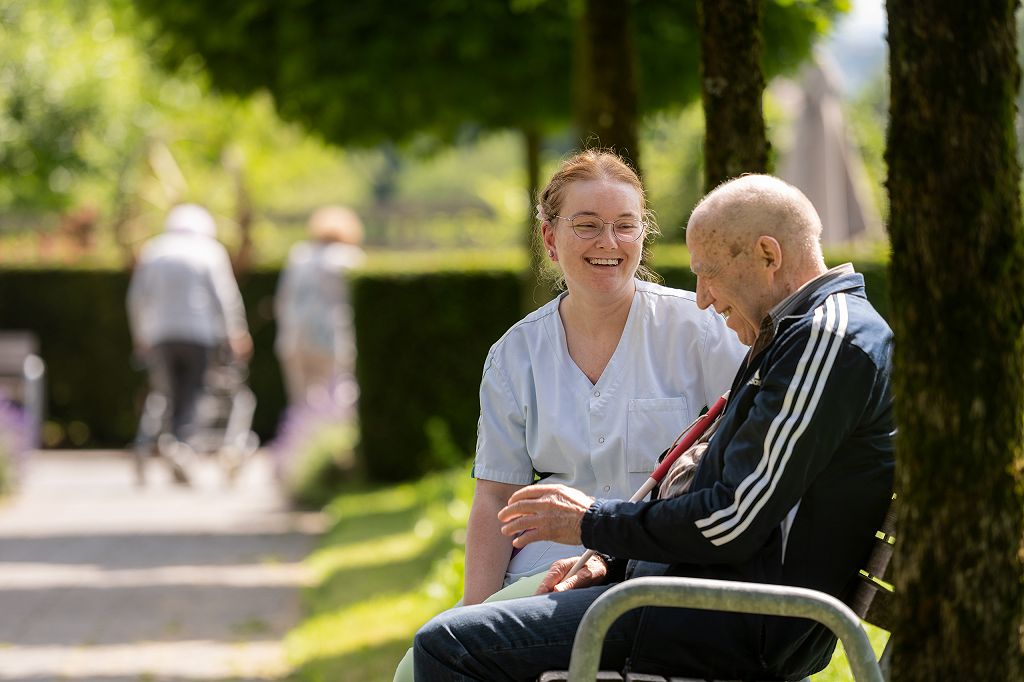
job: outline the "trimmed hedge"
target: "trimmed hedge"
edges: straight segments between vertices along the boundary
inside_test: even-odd
[[[354,280],[353,293],[357,339],[357,377],[360,387],[361,452],[370,475],[377,480],[402,480],[454,464],[474,449],[479,404],[478,389],[484,361],[491,345],[519,318],[519,278],[513,271],[441,272],[413,276],[361,277]]]
[[[143,377],[130,365],[131,349],[124,307],[128,278],[119,272],[53,269],[49,270],[13,270],[0,273],[0,328],[32,330],[40,339],[40,354],[46,363],[47,377],[48,416],[64,428],[63,438],[48,432],[49,444],[96,445],[125,445],[134,433],[137,413],[133,406]]]
[[[423,271],[413,275],[370,270],[354,278],[352,288],[358,351],[357,377],[361,387],[359,452],[370,475],[377,480],[409,479],[459,461],[473,452],[478,412],[478,386],[487,349],[520,317],[521,280],[514,265],[509,268]],[[131,365],[131,348],[124,304],[128,281],[127,272],[106,270],[0,270],[0,329],[29,329],[37,333],[48,372],[49,417],[60,429],[51,429],[51,444],[66,446],[124,446],[133,439],[145,383],[144,373]],[[250,385],[259,400],[253,426],[264,441],[272,439],[285,403],[280,371],[272,349],[275,332],[272,299],[278,273],[270,270],[247,273],[240,281],[256,349],[250,368]],[[884,259],[863,259],[856,265],[866,278],[869,297],[882,314],[887,316],[889,295]],[[668,285],[692,289],[695,280],[681,257],[675,256],[670,265],[655,264]]]
[[[110,270],[55,269],[45,270],[14,269],[0,271],[0,328],[33,330],[40,339],[40,353],[47,366],[48,417],[58,430],[47,433],[49,445],[123,447],[133,440],[145,390],[145,372],[133,359],[125,305],[129,276],[127,272]],[[243,278],[240,283],[257,351],[250,366],[250,383],[259,400],[253,426],[264,439],[272,436],[285,401],[278,365],[272,351],[275,328],[272,318],[272,299],[277,272],[255,272]]]

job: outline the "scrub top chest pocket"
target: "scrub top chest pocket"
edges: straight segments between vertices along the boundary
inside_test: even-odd
[[[691,420],[691,411],[684,396],[670,398],[646,399],[633,399],[629,401],[627,420],[626,449],[627,469],[629,473],[644,474],[644,481],[656,467],[659,455],[671,445]]]

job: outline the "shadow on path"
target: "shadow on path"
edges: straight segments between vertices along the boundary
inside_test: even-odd
[[[315,545],[321,520],[315,515],[291,513],[280,498],[266,457],[256,458],[231,489],[224,486],[216,470],[198,470],[193,489],[174,487],[165,476],[155,475],[146,489],[135,487],[129,458],[123,453],[42,452],[35,455],[23,491],[0,508],[0,680],[151,681],[275,680],[287,673],[279,639],[300,620],[300,588],[307,580],[300,562]]]

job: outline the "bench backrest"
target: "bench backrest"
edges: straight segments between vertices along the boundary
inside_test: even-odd
[[[865,566],[859,572],[860,581],[849,605],[860,618],[884,630],[892,632],[893,586],[885,578],[896,540],[896,521],[897,513],[896,496],[895,494],[879,530],[875,534],[872,548]]]

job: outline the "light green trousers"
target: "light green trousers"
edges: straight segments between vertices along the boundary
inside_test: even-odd
[[[497,592],[485,600],[485,602],[503,601],[533,595],[546,574],[546,570],[540,573],[522,578]],[[414,682],[413,665],[413,653],[410,647],[397,667],[393,682]],[[461,599],[454,607],[458,607],[462,605]]]

